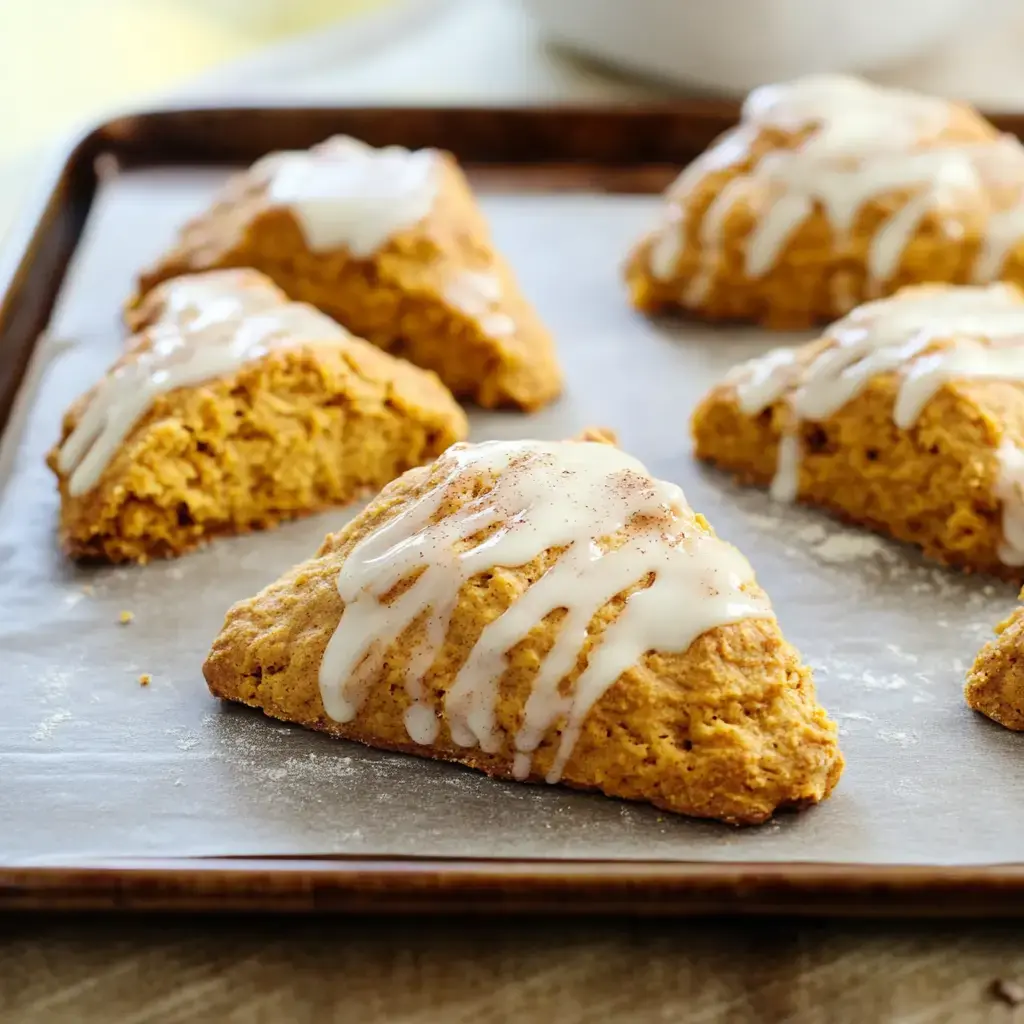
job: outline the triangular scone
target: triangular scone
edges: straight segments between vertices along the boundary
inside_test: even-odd
[[[1017,731],[1024,731],[1024,607],[1020,607],[1011,616],[996,627],[997,636],[986,644],[978,654],[969,672],[965,688],[965,696],[969,706],[1007,728]],[[1024,590],[1020,597],[1024,601]]]
[[[455,445],[432,466],[412,471],[390,485],[344,530],[326,539],[318,555],[230,611],[203,669],[213,694],[255,706],[272,716],[381,748],[455,761],[499,777],[555,782],[651,803],[675,812],[739,823],[761,823],[779,808],[810,805],[827,797],[843,769],[834,726],[816,701],[810,672],[784,638],[744,556],[716,537],[675,486],[653,479],[638,461],[601,441],[525,442]]]
[[[844,315],[856,305],[915,283],[987,283],[999,279],[1024,283],[1024,148],[1015,137],[1002,134],[969,107],[932,97],[884,88],[851,78],[825,75],[759,88],[746,99],[740,124],[718,140],[669,187],[659,226],[638,246],[628,263],[627,277],[634,305],[647,312],[684,309],[704,318],[750,320],[774,327],[803,327]]]
[[[272,154],[230,181],[209,210],[185,226],[174,249],[140,278],[137,296],[129,303],[129,319],[148,291],[162,281],[189,272],[227,267],[253,267],[265,273],[292,298],[314,304],[360,337],[436,373],[457,396],[471,398],[483,406],[541,407],[559,394],[562,382],[551,337],[520,290],[508,265],[494,250],[486,222],[454,157],[434,150],[411,152],[395,146],[377,150],[347,137],[335,137],[309,151]]]
[[[822,506],[847,519],[920,546],[927,555],[947,563],[1015,579],[1024,577],[1024,296],[1015,286],[961,287],[927,285],[908,288],[888,299],[866,304],[829,328],[821,339],[793,349],[777,349],[734,369],[697,407],[692,422],[697,457],[720,465],[745,483],[770,484],[774,497]]]
[[[129,341],[127,354],[65,415],[62,438],[47,460],[59,479],[61,500],[60,535],[70,556],[128,562],[181,554],[213,536],[269,527],[280,521],[353,500],[435,456],[467,433],[465,415],[435,375],[389,356],[350,334],[310,306],[276,299],[249,313],[233,279],[207,280],[183,277],[165,292],[165,307],[151,310],[152,325]],[[187,296],[205,295],[199,309]]]

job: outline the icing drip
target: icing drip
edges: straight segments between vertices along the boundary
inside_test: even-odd
[[[866,266],[869,286],[877,289],[895,276],[906,248],[929,213],[954,205],[962,196],[973,195],[981,208],[990,207],[989,186],[1024,179],[1024,146],[1009,136],[971,141],[927,144],[946,128],[951,108],[944,100],[880,87],[850,77],[822,75],[754,90],[744,105],[741,125],[686,169],[669,192],[670,199],[683,200],[713,170],[752,158],[750,143],[766,130],[808,134],[795,148],[770,151],[750,169],[728,182],[703,216],[700,231],[702,268],[687,287],[687,303],[702,301],[720,261],[726,218],[739,201],[756,194],[752,209],[759,215],[745,246],[745,273],[758,279],[772,270],[789,239],[818,207],[826,214],[840,249],[845,244],[862,208],[874,198],[909,190],[909,199],[879,227],[870,245]],[[995,279],[1009,250],[1024,237],[1024,218],[1016,201],[1010,209],[992,211],[974,277],[982,283]],[[680,216],[667,220],[651,247],[650,270],[655,277],[669,280],[682,252],[685,226]],[[943,228],[954,235],[963,229],[953,218]]]
[[[727,377],[725,382],[736,384],[740,410],[747,415],[755,415],[773,403],[794,383],[799,379],[800,367],[796,360],[796,349],[779,348],[770,351],[758,358],[747,362],[733,369]]]
[[[865,304],[831,327],[825,336],[827,344],[802,366],[791,348],[772,351],[735,369],[725,381],[736,386],[738,404],[745,415],[755,415],[784,398],[791,412],[789,429],[781,440],[777,469],[770,493],[779,500],[796,500],[800,465],[799,422],[826,420],[859,394],[874,377],[894,371],[901,375],[892,420],[901,429],[911,429],[930,400],[950,381],[992,379],[1024,382],[1024,303],[1016,289],[1002,285],[979,287],[913,289],[886,300]],[[1020,492],[1024,455],[1013,448],[999,450],[1004,474],[995,494],[1004,502],[1004,562],[1024,565],[1024,507]]]
[[[513,746],[515,775],[529,775],[533,753],[554,725],[561,723],[561,738],[547,781],[558,781],[591,709],[611,685],[649,651],[683,652],[706,630],[751,617],[772,617],[767,598],[741,589],[754,580],[751,567],[737,550],[700,529],[690,517],[680,488],[652,478],[641,463],[612,446],[585,442],[491,442],[473,446],[453,445],[435,467],[437,482],[413,504],[358,543],[340,569],[336,585],[346,608],[322,658],[320,684],[325,710],[337,722],[353,720],[383,667],[386,652],[413,623],[423,624],[425,637],[407,667],[406,687],[414,700],[405,724],[413,742],[432,742],[437,726],[424,728],[424,677],[444,644],[461,587],[480,572],[525,565],[550,549],[565,548],[551,567],[481,633],[444,697],[444,714],[454,743],[496,754],[504,745],[495,717],[499,683],[507,667],[507,654],[556,608],[565,610],[554,643],[537,672]],[[618,618],[604,629],[588,653],[585,667],[568,692],[563,685],[587,644],[592,619],[610,600],[653,576],[653,583],[630,594]],[[455,494],[467,494],[480,479],[493,481],[489,489],[450,512],[445,507]],[[397,597],[384,601],[400,585]]]
[[[669,280],[674,272],[683,250],[684,232],[681,213],[678,207],[671,206],[667,208],[665,220],[655,234],[648,256],[648,263],[651,273],[656,279]]]
[[[1024,200],[1021,204],[993,214],[989,221],[981,252],[974,268],[975,280],[982,282],[991,281],[997,279],[1011,250],[1024,239]]]
[[[273,349],[296,346],[306,343],[336,343],[350,336],[340,326],[307,304],[283,303],[247,316],[226,292],[223,303],[213,305],[222,318],[201,315],[184,324],[163,323],[146,332],[150,345],[138,348],[96,386],[74,430],[62,444],[57,461],[61,473],[69,474],[68,491],[73,496],[84,494],[95,486],[116,451],[156,398],[178,388],[192,386],[233,373],[247,363],[260,358]]]
[[[1000,560],[1008,566],[1024,565],[1024,451],[1012,444],[1005,443],[998,449],[999,473],[994,494],[1003,504],[1003,537],[998,553]]]
[[[707,175],[742,161],[747,158],[751,134],[741,126],[726,133],[707,151],[685,168],[668,190],[667,195],[668,199],[678,199],[689,195]],[[657,278],[667,280],[671,278],[683,249],[683,243],[687,226],[679,206],[672,204],[666,209],[666,221],[656,233],[649,257],[650,272]]]
[[[308,151],[275,152],[254,165],[252,174],[267,182],[267,194],[271,203],[289,208],[299,223],[309,249],[316,252],[345,249],[360,259],[371,256],[394,235],[415,225],[428,215],[436,199],[439,178],[436,154],[431,150],[410,151],[396,145],[376,149],[351,138],[339,135]]]
[[[459,273],[447,283],[444,293],[445,300],[457,309],[476,320],[483,332],[494,338],[508,337],[515,334],[516,328],[514,320],[498,308],[502,295],[500,279],[492,273],[466,270]]]
[[[269,281],[247,270],[228,269],[184,276],[164,282],[159,288],[162,301],[158,315],[151,324],[174,324],[184,328],[199,329],[209,324],[235,319],[279,306],[286,300],[282,292]]]
[[[811,125],[821,125],[822,139],[821,148],[856,156],[868,148],[884,148],[890,139],[911,141],[922,133],[938,131],[948,119],[948,104],[944,100],[915,92],[878,86],[852,76],[821,74],[805,76],[790,82],[763,86],[752,91],[744,102],[741,116],[743,123],[776,127],[787,132],[797,132]]]
[[[792,502],[796,500],[799,489],[799,470],[802,453],[798,436],[792,433],[786,433],[780,438],[778,456],[777,470],[770,486],[770,494],[773,499],[782,502]]]

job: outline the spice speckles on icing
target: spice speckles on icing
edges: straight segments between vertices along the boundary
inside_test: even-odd
[[[696,525],[678,486],[653,479],[639,462],[612,446],[587,442],[491,442],[451,447],[435,467],[432,487],[352,548],[338,572],[337,589],[346,606],[320,667],[320,688],[326,711],[336,721],[353,721],[380,673],[388,650],[414,623],[420,623],[421,643],[407,666],[407,731],[413,743],[433,743],[439,731],[441,711],[454,744],[494,753],[510,747],[517,778],[530,775],[533,752],[558,722],[561,734],[547,781],[558,782],[589,712],[609,687],[649,651],[684,652],[704,631],[749,617],[772,617],[768,599],[752,588],[753,572],[741,553]],[[566,548],[537,580],[484,629],[443,698],[429,699],[425,685],[432,664],[443,648],[461,589],[472,577],[499,567],[521,567],[554,548]],[[505,655],[550,613],[559,607],[566,610],[553,645],[538,668],[517,735],[505,738],[497,722],[498,685],[508,665]],[[588,648],[592,619],[610,601],[649,579],[654,581],[631,592],[621,611]],[[587,663],[569,690],[562,688],[585,649]],[[400,582],[414,579],[394,600],[382,601]],[[470,484],[489,481],[478,496],[464,498]],[[443,508],[456,492],[465,499],[454,511]]]
[[[346,340],[350,335],[334,321],[306,304],[266,301],[266,295],[239,287],[239,281],[228,275],[217,275],[216,280],[201,277],[183,278],[166,289],[162,318],[146,330],[147,344],[136,349],[95,387],[74,429],[59,448],[57,466],[68,478],[68,492],[75,497],[93,489],[121,444],[159,395],[233,373],[272,350],[309,343],[330,344]]]
[[[516,324],[510,316],[500,311],[502,295],[501,282],[493,273],[466,270],[458,273],[449,280],[444,291],[444,299],[461,312],[473,318],[484,333],[494,338],[502,338],[516,334]]]

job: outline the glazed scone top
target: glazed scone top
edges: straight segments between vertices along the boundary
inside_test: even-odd
[[[905,289],[890,298],[865,304],[829,328],[820,342],[806,349],[777,349],[737,367],[725,380],[735,388],[739,407],[751,417],[783,399],[789,411],[788,425],[780,445],[778,468],[772,487],[774,497],[792,501],[798,493],[800,458],[799,422],[826,420],[859,394],[875,376],[895,372],[899,378],[892,420],[901,429],[910,429],[934,395],[949,382],[987,379],[1024,382],[1024,294],[1011,285],[999,284],[982,287],[919,286]],[[1001,471],[996,495],[1004,504],[1002,560],[1009,565],[1024,564],[1024,452],[1006,442],[998,451]]]
[[[452,446],[430,471],[432,484],[417,501],[358,543],[342,565],[336,582],[345,610],[324,654],[320,672],[321,697],[329,717],[345,723],[356,717],[389,648],[411,624],[426,617],[422,643],[410,661],[405,685],[412,702],[404,715],[407,733],[415,744],[433,743],[440,724],[425,696],[423,680],[444,643],[461,588],[474,576],[501,566],[520,566],[553,549],[564,549],[552,566],[481,633],[444,698],[444,710],[454,744],[494,753],[502,747],[495,723],[495,708],[507,653],[553,610],[566,609],[555,643],[540,665],[514,742],[516,778],[529,776],[533,753],[551,726],[564,717],[560,744],[547,781],[558,781],[590,709],[619,677],[650,651],[683,652],[706,630],[747,618],[773,617],[768,599],[753,585],[753,572],[743,555],[701,526],[678,487],[652,478],[642,464],[611,445],[588,441],[558,442],[517,441]],[[629,592],[624,609],[602,634],[570,692],[559,686],[576,666],[595,615],[614,597]]]
[[[300,226],[309,250],[316,252],[345,249],[358,258],[370,256],[398,232],[408,229],[428,215],[435,201],[439,185],[436,153],[431,150],[412,151],[395,145],[378,149],[346,136],[335,136],[306,151],[286,151],[269,154],[252,167],[253,176],[265,182],[269,203],[290,209]]]
[[[377,149],[348,136],[335,136],[307,151],[274,152],[256,162],[250,173],[264,188],[268,205],[289,209],[298,224],[309,249],[314,253],[345,250],[357,258],[368,258],[385,246],[395,235],[414,227],[429,215],[437,199],[441,176],[437,152],[430,150],[411,151],[395,145]],[[445,281],[442,298],[454,308],[475,320],[485,334],[498,339],[515,335],[518,326],[502,309],[502,285],[496,273],[482,270],[458,270]]]
[[[276,307],[287,301],[285,293],[263,274],[247,268],[233,268],[179,276],[161,283],[148,294],[140,307],[129,314],[129,325],[137,330],[159,324],[174,324],[184,327],[199,327],[204,322],[224,321]]]
[[[448,303],[468,316],[476,320],[483,332],[491,337],[500,338],[514,335],[517,329],[515,321],[506,313],[501,311],[502,288],[501,283],[493,273],[483,271],[463,270],[456,274],[447,282],[443,296]]]
[[[925,216],[969,197],[987,212],[986,234],[973,273],[981,284],[996,278],[1011,247],[1024,235],[1024,207],[1018,201],[1024,180],[1024,148],[1017,139],[1000,133],[973,112],[940,99],[875,85],[846,76],[822,75],[759,88],[747,96],[740,123],[685,170],[669,191],[670,199],[683,200],[709,173],[753,159],[753,166],[729,180],[704,214],[700,229],[701,244],[712,257],[721,246],[724,220],[736,203],[760,193],[764,202],[755,203],[758,219],[745,247],[745,271],[756,279],[772,269],[790,236],[819,208],[828,219],[840,247],[850,233],[862,208],[873,199],[909,189],[912,197],[883,223],[871,240],[867,268],[869,281],[879,285],[894,276],[904,251]],[[685,225],[671,219],[661,230],[650,256],[652,274],[668,280],[679,256]],[[709,282],[703,277],[690,284],[697,293]],[[958,225],[953,224],[950,237],[954,242]]]
[[[214,274],[181,279],[182,284],[169,286],[162,315],[131,348],[127,356],[93,390],[77,424],[61,446],[57,460],[58,470],[68,476],[68,491],[74,497],[93,489],[121,444],[158,395],[225,376],[274,350],[313,343],[333,345],[345,342],[350,336],[340,325],[307,304],[277,301],[263,304],[264,299],[239,290],[237,276]],[[200,310],[191,303],[198,298],[210,301]]]
[[[949,119],[949,105],[946,100],[908,91],[882,87],[857,78],[839,75],[812,75],[788,82],[759,87],[749,94],[742,107],[742,121],[747,125],[778,128],[788,132],[799,132],[812,127],[816,130],[801,152],[806,159],[834,162],[844,155],[858,160],[873,152],[884,152],[895,147],[910,148],[918,139],[939,133]]]

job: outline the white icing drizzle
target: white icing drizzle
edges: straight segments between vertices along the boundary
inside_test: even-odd
[[[150,326],[170,324],[197,329],[212,323],[235,319],[279,306],[286,301],[284,294],[266,278],[250,270],[227,269],[182,276],[162,283],[158,288],[160,302],[158,311]]]
[[[350,337],[337,323],[306,304],[283,303],[246,316],[236,302],[233,316],[224,312],[231,308],[229,292],[226,300],[215,307],[221,314],[219,318],[202,315],[183,324],[163,323],[145,332],[150,345],[138,349],[97,385],[75,428],[61,446],[57,462],[61,473],[69,474],[68,491],[74,497],[93,489],[120,445],[159,395],[234,373],[246,363],[259,359],[273,349],[312,343],[336,343]]]
[[[999,473],[994,494],[1003,503],[1002,540],[998,553],[1000,560],[1008,566],[1024,565],[1024,451],[1012,444],[1004,442],[997,451],[999,463]]]
[[[680,199],[690,194],[707,175],[742,161],[747,157],[751,135],[742,125],[720,137],[712,147],[684,169],[667,191],[667,199]],[[683,242],[687,226],[683,216],[684,209],[672,202],[666,209],[664,222],[656,233],[649,258],[649,266],[655,278],[666,280],[671,278],[683,249]],[[727,199],[723,205],[731,205]]]
[[[753,208],[759,217],[745,247],[746,275],[759,279],[771,270],[789,239],[818,207],[823,208],[836,237],[835,248],[843,248],[861,209],[874,198],[905,190],[912,192],[909,200],[883,223],[872,241],[867,260],[868,286],[877,292],[898,270],[904,251],[928,213],[950,206],[963,195],[973,195],[982,209],[990,207],[988,186],[1008,181],[1024,182],[1024,148],[1016,138],[928,144],[946,126],[951,108],[944,100],[878,86],[846,76],[821,75],[757,89],[746,99],[741,125],[686,169],[668,194],[678,204],[712,171],[750,157],[749,143],[763,131],[808,132],[797,148],[770,151],[750,169],[729,182],[705,213],[700,232],[702,269],[688,285],[687,303],[703,299],[721,256],[724,223],[731,209],[754,189],[768,197]],[[1024,216],[1015,208],[991,213],[974,279],[982,283],[995,279],[1009,250],[1024,237]],[[653,276],[669,280],[681,254],[685,225],[678,216],[667,220],[651,248],[650,267]],[[952,219],[944,228],[951,233],[962,229]]]
[[[1024,239],[1024,196],[1020,204],[993,214],[989,220],[982,248],[974,269],[975,280],[982,282],[991,281],[997,279],[1011,250]]]
[[[738,177],[730,180],[711,203],[700,226],[700,233],[703,252],[707,254],[707,260],[688,286],[686,300],[689,305],[698,304],[706,298],[720,253],[719,243],[725,219],[737,200],[749,191],[750,181],[744,177]]]
[[[494,338],[508,337],[516,333],[516,325],[513,319],[499,309],[502,293],[500,279],[493,273],[463,270],[451,278],[446,284],[443,295],[444,299],[457,309],[476,320],[483,332]]]
[[[892,420],[901,429],[910,429],[939,389],[950,381],[992,379],[1024,382],[1024,303],[1018,290],[1006,285],[910,289],[891,298],[866,304],[832,326],[825,336],[829,343],[801,366],[793,349],[774,350],[735,369],[725,380],[736,386],[738,403],[745,415],[755,415],[784,397],[790,409],[790,426],[781,440],[776,474],[770,491],[778,500],[796,500],[800,465],[799,422],[826,420],[858,395],[872,378],[892,371],[901,374]],[[1024,455],[1012,447],[999,450],[1003,473],[995,494],[1003,503],[1004,546],[1000,556],[1009,565],[1024,564],[1024,503],[1020,490]]]
[[[437,723],[427,724],[424,679],[445,641],[461,587],[477,574],[501,567],[523,566],[551,548],[566,548],[553,565],[504,612],[486,626],[444,697],[444,713],[454,743],[494,753],[503,749],[494,711],[509,652],[554,609],[565,609],[558,633],[534,680],[519,733],[514,737],[514,773],[521,778],[529,775],[533,753],[551,728],[561,722],[559,747],[547,781],[559,780],[590,710],[612,684],[649,651],[683,652],[706,630],[747,618],[773,616],[767,598],[741,589],[754,580],[750,565],[736,549],[699,529],[684,513],[686,500],[678,486],[653,479],[641,463],[612,446],[596,443],[519,441],[452,446],[435,466],[436,482],[423,496],[354,546],[338,572],[337,587],[346,608],[323,656],[319,678],[325,710],[335,721],[353,721],[381,670],[386,652],[412,623],[423,622],[426,636],[407,667],[406,687],[414,701],[404,721],[411,740],[427,744],[437,737]],[[608,601],[653,574],[653,584],[630,595],[618,618],[604,629],[570,693],[560,687],[576,665],[593,618]],[[446,502],[481,479],[494,481],[489,489],[444,515]],[[596,541],[618,534],[621,545],[605,551]],[[397,598],[383,601],[399,583],[415,578]]]
[[[756,415],[775,401],[799,378],[800,368],[796,360],[797,350],[792,348],[778,348],[769,351],[762,356],[735,367],[726,377],[726,382],[736,384],[740,409],[746,415]]]
[[[437,155],[433,150],[410,151],[397,145],[377,149],[349,137],[337,136],[308,151],[292,151],[269,154],[251,168],[256,179],[265,180],[270,203],[289,208],[299,223],[309,249],[316,252],[346,249],[355,257],[368,258],[396,234],[411,227],[428,215],[435,201],[439,183]]]

